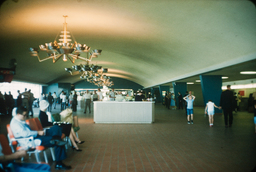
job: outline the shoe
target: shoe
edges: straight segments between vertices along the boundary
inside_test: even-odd
[[[71,166],[68,166],[63,163],[59,163],[61,164],[56,164],[55,167],[55,169],[63,170],[67,170],[71,169]]]
[[[64,141],[59,138],[55,138],[53,137],[50,141],[50,143],[54,145],[61,146],[65,145],[67,142]]]
[[[191,121],[191,124],[193,124],[193,121]]]
[[[75,143],[80,144],[82,144],[86,141],[79,141],[81,142],[75,141]]]
[[[73,151],[75,150],[79,152],[83,150],[80,150],[82,149],[76,148],[74,146],[72,147]]]
[[[190,124],[189,120],[188,123],[189,124]]]

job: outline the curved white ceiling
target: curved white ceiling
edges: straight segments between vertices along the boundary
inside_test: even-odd
[[[103,49],[102,54],[91,62],[109,68],[109,76],[125,78],[140,84],[145,87],[149,87],[177,80],[220,68],[251,60],[256,59],[256,10],[254,5],[248,1],[167,1],[161,0],[157,1],[151,0],[123,1],[117,0],[91,1],[79,0],[75,1],[65,0],[60,1],[54,0],[21,0],[16,2],[8,0],[2,4],[0,11],[0,39],[1,43],[0,50],[1,54],[0,59],[1,67],[8,66],[9,59],[16,58],[18,62],[17,73],[13,79],[40,83],[61,82],[67,82],[74,83],[80,81],[79,75],[70,75],[64,71],[64,67],[72,67],[72,62],[64,62],[60,60],[54,64],[50,60],[39,63],[36,57],[30,57],[28,47],[35,47],[46,42],[52,42],[56,36],[63,28],[63,15],[67,15],[68,28],[79,43],[85,43],[95,49]],[[75,64],[84,63],[77,59]],[[39,56],[47,56],[42,51]]]

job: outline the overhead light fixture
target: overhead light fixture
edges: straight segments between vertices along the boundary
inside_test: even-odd
[[[85,44],[81,44],[76,42],[76,41],[73,42],[72,38],[75,40],[73,36],[67,29],[66,17],[68,17],[67,15],[62,17],[64,17],[64,30],[60,33],[59,37],[60,37],[59,41],[58,43],[56,39],[58,36],[58,34],[55,39],[54,42],[46,43],[44,44],[46,45],[41,45],[39,46],[40,50],[46,52],[49,56],[42,59],[39,56],[39,49],[37,48],[30,48],[30,55],[33,56],[38,57],[39,62],[46,61],[44,60],[52,59],[54,63],[62,57],[63,61],[67,61],[68,59],[73,63],[75,63],[75,60],[78,59],[85,61],[91,61],[92,58],[95,58],[99,56],[97,55],[101,55],[102,50],[95,49],[90,52],[90,47]],[[79,53],[86,53],[86,57],[82,57]]]
[[[256,71],[243,71],[241,72],[239,73],[241,74],[256,74]]]
[[[65,68],[65,71],[69,72],[72,76],[72,69],[76,71],[80,71],[78,72],[81,73],[80,77],[81,79],[85,79],[86,81],[94,84],[98,86],[105,86],[110,87],[115,84],[112,82],[114,81],[110,81],[110,77],[102,73],[107,73],[108,69],[106,68],[102,68],[102,66],[95,65],[93,64],[89,65],[88,61],[87,64],[83,65],[85,64],[75,65],[71,67],[73,68]]]
[[[228,77],[224,76],[223,75],[222,79],[228,79]]]
[[[201,80],[196,80],[196,82],[201,82]]]
[[[187,82],[187,84],[194,84],[194,82]]]

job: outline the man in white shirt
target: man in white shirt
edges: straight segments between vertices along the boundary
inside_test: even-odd
[[[103,97],[103,95],[99,87],[97,93],[98,97],[98,101],[102,101]]]
[[[57,100],[57,96],[55,91],[52,96],[53,96],[54,102],[54,109],[56,109]]]
[[[109,97],[110,101],[115,101],[115,94],[114,89],[113,87],[111,92],[110,90]]]
[[[89,113],[91,113],[91,95],[88,90],[87,90],[85,94],[83,96],[85,99],[85,109],[84,113],[86,114],[87,106],[89,109]]]

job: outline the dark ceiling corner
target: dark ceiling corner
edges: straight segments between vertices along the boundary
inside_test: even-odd
[[[255,6],[256,8],[256,1],[254,0],[248,0],[251,1]]]

